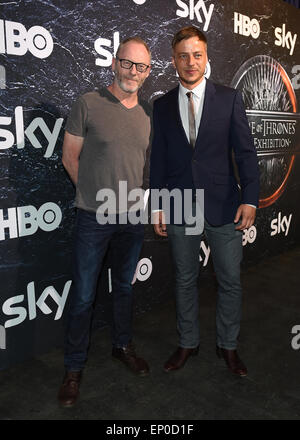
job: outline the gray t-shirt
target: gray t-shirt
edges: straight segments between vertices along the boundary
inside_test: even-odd
[[[76,206],[82,209],[96,212],[101,202],[96,202],[96,195],[99,190],[106,188],[115,191],[117,206],[116,212],[123,212],[125,208],[119,207],[119,181],[127,181],[127,194],[133,189],[142,187],[143,181],[143,173],[146,157],[146,153],[151,141],[151,107],[145,102],[141,101],[134,108],[128,109],[114,96],[105,88],[84,94],[73,104],[65,129],[72,135],[84,137],[84,141],[79,160],[79,166],[78,181],[76,191]],[[136,202],[127,202],[128,209]],[[124,205],[124,195],[122,199]]]

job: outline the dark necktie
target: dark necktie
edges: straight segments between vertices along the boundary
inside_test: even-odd
[[[190,143],[193,148],[195,147],[196,137],[195,115],[193,99],[193,93],[191,92],[186,93],[186,94],[188,98],[188,111],[189,129],[189,133]]]

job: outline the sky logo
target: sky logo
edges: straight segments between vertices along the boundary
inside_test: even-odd
[[[1,325],[0,326],[0,349],[1,349],[5,350],[6,348],[6,332],[5,328]]]
[[[5,89],[6,87],[6,71],[4,66],[0,65],[0,89]]]

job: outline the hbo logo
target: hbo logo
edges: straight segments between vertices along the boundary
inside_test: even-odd
[[[151,275],[153,266],[151,260],[148,258],[142,258],[138,263],[136,269],[133,279],[131,283],[133,285],[135,284],[136,280],[142,281],[146,281]],[[111,268],[108,268],[108,290],[110,294],[112,291],[112,283],[111,272]]]
[[[247,37],[252,36],[252,38],[256,39],[259,37],[260,33],[260,26],[258,20],[254,19],[251,19],[247,16],[235,12],[234,15],[234,32]]]
[[[8,233],[9,239],[32,235],[40,228],[44,231],[49,232],[57,228],[60,224],[62,217],[62,213],[60,207],[54,203],[50,202],[47,202],[37,209],[32,205],[14,208],[8,208],[7,210],[1,209],[0,212],[0,240],[4,240],[7,238],[5,235],[5,229]],[[8,211],[5,217],[4,211]]]
[[[44,28],[40,26],[33,26],[27,31],[24,25],[20,23],[9,21],[0,20],[0,53],[6,53],[10,55],[23,56],[29,50],[33,56],[41,59],[46,58],[52,53],[54,44],[51,34]]]
[[[257,234],[257,230],[255,226],[254,225],[249,228],[250,229],[245,229],[243,232],[243,236],[242,243],[244,247],[247,243],[253,243],[256,239]]]

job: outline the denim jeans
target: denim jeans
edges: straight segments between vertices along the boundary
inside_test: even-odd
[[[78,209],[74,237],[73,262],[73,281],[69,299],[69,307],[66,325],[65,344],[65,366],[68,371],[77,371],[83,369],[87,358],[90,335],[91,320],[97,285],[97,281],[103,264],[103,260],[109,246],[112,252],[112,284],[113,306],[113,345],[119,347],[126,346],[132,339],[132,283],[144,237],[144,228],[142,224],[133,225],[129,224],[110,224],[102,225],[97,222],[96,214]]]

